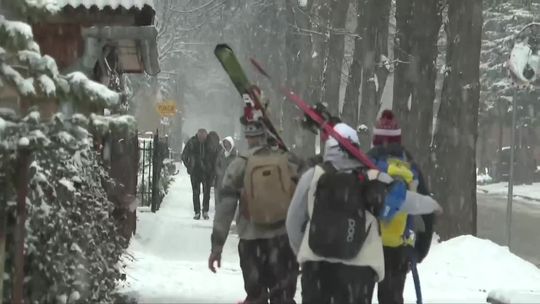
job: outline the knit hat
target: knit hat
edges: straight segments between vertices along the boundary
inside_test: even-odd
[[[395,117],[394,113],[390,110],[384,110],[381,115],[381,118],[377,122],[373,130],[373,145],[377,146],[381,145],[385,143],[401,143],[401,130]]]
[[[359,140],[357,132],[351,127],[344,123],[339,123],[335,125],[333,129],[344,138],[349,140],[352,144],[359,145]],[[328,149],[334,147],[339,146],[339,144],[337,140],[331,136],[330,136],[325,143],[326,149]]]
[[[252,122],[247,122],[244,126],[244,136],[247,137],[256,137],[265,135],[265,130],[263,124],[259,122],[250,121]]]

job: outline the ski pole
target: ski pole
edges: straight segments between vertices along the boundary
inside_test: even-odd
[[[423,304],[419,275],[417,267],[417,263],[416,254],[414,251],[414,247],[408,246],[408,250],[411,267],[411,270],[413,278],[415,289],[416,296],[417,300],[417,304]]]
[[[372,161],[359,149],[333,129],[322,117],[316,114],[306,101],[305,101],[291,90],[285,87],[281,87],[282,93],[299,108],[314,121],[319,124],[321,128],[328,134],[333,137],[350,153],[358,160],[371,169],[379,170]],[[280,87],[273,83],[272,79],[268,73],[263,69],[261,64],[252,58],[250,61],[257,71],[268,79],[276,87]]]

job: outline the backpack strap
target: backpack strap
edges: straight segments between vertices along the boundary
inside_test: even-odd
[[[326,161],[318,165],[324,170],[324,173],[336,173],[337,171],[337,170],[332,164],[330,161]]]

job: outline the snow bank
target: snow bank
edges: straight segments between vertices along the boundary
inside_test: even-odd
[[[534,183],[530,185],[514,185],[513,190],[514,196],[526,199],[532,202],[536,202],[540,203],[540,183]],[[503,195],[507,195],[508,187],[508,182],[502,182],[498,183],[484,185],[479,185],[477,188],[478,190],[488,194]]]
[[[535,290],[540,291],[540,269],[528,262],[510,253],[507,247],[500,246],[488,240],[480,239],[469,235],[465,235],[444,242],[433,247],[429,255],[419,267],[420,276],[425,303],[486,303],[488,292],[495,289],[502,288],[525,290]],[[405,296],[407,302],[415,302],[414,284],[410,273],[406,285]]]
[[[540,291],[515,290],[503,289],[492,290],[488,295],[488,302],[493,303],[499,303],[510,304],[521,303],[525,304],[536,303],[540,303]]]
[[[479,176],[478,174],[476,180],[478,184],[486,184],[492,182],[492,180],[493,180],[491,176],[487,174],[480,174]]]

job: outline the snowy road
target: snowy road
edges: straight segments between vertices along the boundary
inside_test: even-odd
[[[522,200],[516,199],[513,204],[512,231],[512,252],[537,265],[540,265],[540,251],[538,247],[540,244],[540,205],[536,203],[532,204]],[[500,245],[506,245],[506,197],[499,195],[489,195],[477,193],[478,205],[478,236],[489,239]]]
[[[126,257],[127,267],[127,281],[121,286],[120,291],[134,297],[141,303],[235,303],[244,298],[243,284],[236,247],[238,240],[234,235],[229,237],[223,256],[223,266],[217,274],[212,274],[207,268],[207,259],[210,248],[211,221],[192,221],[191,192],[189,178],[182,172],[173,183],[169,193],[164,200],[161,209],[155,214],[139,211],[137,233],[131,243]],[[434,246],[428,257],[419,267],[422,283],[424,299],[425,303],[486,303],[487,293],[491,290],[503,287],[513,289],[540,290],[540,271],[536,267],[509,253],[506,248],[497,245],[487,240],[483,240],[468,236],[462,236]],[[501,208],[495,204],[485,207],[485,203],[481,197],[479,223],[481,232],[497,240],[501,230],[494,228],[501,221]],[[404,294],[407,303],[415,303],[414,285],[409,275]],[[519,247],[528,252],[525,242]],[[535,218],[531,218],[530,225],[534,225]],[[209,215],[213,216],[213,207]],[[517,239],[515,244],[522,244]],[[299,290],[296,299],[300,298]]]

